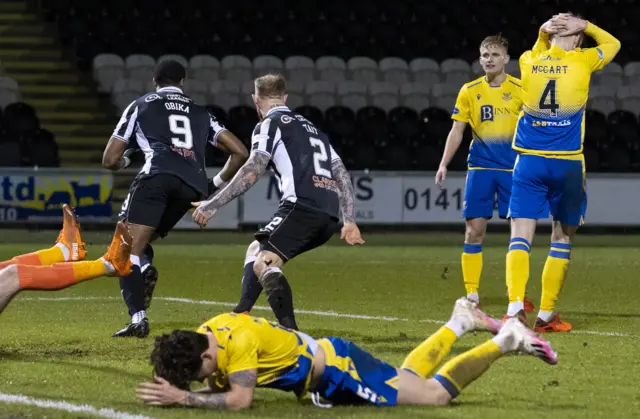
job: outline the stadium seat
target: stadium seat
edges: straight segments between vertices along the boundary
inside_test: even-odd
[[[278,74],[284,74],[284,64],[282,60],[278,57],[271,55],[261,55],[256,57],[253,61],[253,65],[254,77],[259,77],[269,73]]]
[[[327,134],[332,137],[347,137],[352,136],[356,133],[355,114],[350,108],[342,106],[335,106],[326,110],[324,117],[325,118]]]
[[[110,92],[113,85],[117,80],[125,77],[125,62],[119,55],[106,53],[104,54],[100,54],[94,57],[93,62],[93,75],[94,79],[98,84],[100,92]]]
[[[608,142],[608,129],[606,117],[602,112],[592,109],[586,111],[585,118],[585,143],[596,147],[603,142]]]
[[[26,132],[36,130],[40,127],[40,122],[37,116],[36,111],[32,106],[22,102],[16,102],[6,106],[3,117],[4,121],[4,129],[10,136],[19,136]]]
[[[347,63],[347,67],[351,74],[351,79],[355,81],[367,84],[378,80],[378,65],[372,58],[359,56],[350,58]]]
[[[306,88],[307,104],[317,107],[323,112],[330,107],[336,105],[335,92],[335,84],[327,81],[313,81],[308,83]]]
[[[209,55],[200,54],[191,57],[189,64],[189,72],[188,76],[209,84],[216,80],[218,80],[220,75],[220,62],[216,58]]]
[[[472,76],[477,77],[479,77],[485,74],[479,59],[476,59],[471,65],[471,70]]]
[[[139,80],[125,79],[120,79],[115,82],[112,88],[112,99],[113,103],[119,110],[121,112],[133,101],[138,97],[144,93],[144,85]]]
[[[450,58],[440,63],[441,80],[443,80],[445,84],[462,86],[461,85],[471,80],[471,69],[468,63],[462,59]]]
[[[305,102],[305,88],[303,83],[298,81],[287,81],[287,100],[286,104],[290,109],[294,109],[298,107],[303,106]]]
[[[319,109],[313,106],[302,106],[295,108],[295,112],[296,112],[303,116],[308,120],[321,129],[323,129],[325,122],[323,112]]]
[[[586,172],[600,172],[600,161],[598,151],[596,146],[585,144],[583,150],[585,160]]]
[[[382,167],[385,170],[390,170],[399,171],[406,170],[410,167],[411,159],[409,152],[406,146],[400,144],[396,144],[390,141],[388,145],[384,148],[382,153],[380,153],[384,160]]]
[[[208,103],[208,99],[209,91],[208,86],[205,82],[195,79],[187,79],[184,84],[184,90],[185,94],[189,96],[195,103],[203,106]]]
[[[222,78],[225,80],[233,81],[241,83],[252,79],[253,74],[251,61],[246,56],[240,55],[232,55],[228,56],[225,56],[221,61]]]
[[[634,113],[623,110],[617,110],[608,115],[607,120],[609,128],[615,142],[627,146],[638,141],[638,122]]]
[[[620,86],[617,91],[617,97],[619,105],[619,108],[636,114],[640,113],[640,83],[635,85],[627,86]]]
[[[251,139],[253,131],[259,121],[257,114],[256,109],[248,106],[237,106],[229,110],[228,117],[228,127],[237,137],[246,142]]]
[[[241,103],[239,96],[240,92],[240,85],[238,82],[231,80],[215,80],[210,87],[210,92],[213,96],[213,103],[221,107],[227,111]]]
[[[435,60],[428,58],[416,58],[409,63],[410,68],[412,75],[413,81],[425,83],[429,85],[433,85],[440,82],[440,69],[439,65]]]
[[[605,114],[609,114],[610,112],[614,111],[616,106],[614,94],[615,90],[612,91],[611,87],[599,85],[597,86],[591,86],[589,94],[589,99],[587,104],[587,108],[597,110]]]
[[[604,86],[605,87],[613,90],[613,91],[622,85],[624,81],[623,76],[623,70],[620,64],[615,62],[611,62],[598,72],[594,73],[595,83],[600,86]]]
[[[437,107],[444,109],[450,112],[453,110],[461,85],[435,84],[432,89],[433,104]]]
[[[512,59],[506,64],[505,68],[505,71],[510,75],[517,78],[520,78],[521,76],[520,68],[519,63],[517,59]]]
[[[4,108],[11,103],[17,102],[20,100],[20,96],[18,84],[16,81],[8,77],[0,77],[0,108]]]
[[[355,112],[368,105],[367,94],[367,89],[365,84],[357,81],[344,81],[338,85],[337,92],[340,105],[350,108]]]
[[[356,124],[358,132],[362,135],[367,143],[379,141],[380,139],[384,139],[388,134],[386,115],[382,109],[372,106],[368,106],[358,110],[356,114]]]
[[[210,104],[206,106],[207,111],[220,123],[224,126],[228,126],[228,115],[226,111],[226,110],[219,106]]]
[[[338,57],[334,56],[321,56],[316,61],[316,68],[320,80],[331,82],[337,84],[345,80],[346,80],[346,69],[347,69],[345,61]]]
[[[441,151],[433,144],[423,144],[412,150],[411,155],[412,167],[414,170],[429,171],[433,171],[437,170],[440,162]]]
[[[389,82],[372,82],[369,86],[370,105],[380,108],[386,112],[398,106],[398,87],[396,84]]]
[[[255,106],[253,102],[252,94],[256,93],[255,92],[255,84],[253,80],[247,80],[242,83],[241,87],[240,96],[240,103],[243,105],[253,107]]]
[[[443,109],[432,107],[422,110],[419,117],[421,133],[422,132],[426,134],[428,143],[433,144],[444,144],[444,143],[452,125],[449,113]]]
[[[420,126],[417,112],[411,108],[405,107],[398,107],[391,110],[388,114],[389,129],[391,134],[395,135],[401,139],[406,143],[419,132]]]
[[[640,84],[640,62],[636,61],[626,64],[623,69],[624,74],[625,84],[630,85],[635,85]]]
[[[143,54],[134,54],[129,56],[125,60],[125,64],[127,72],[127,77],[132,80],[141,82],[144,85],[150,81],[153,77],[156,62],[151,56]]]
[[[609,147],[606,154],[607,160],[605,163],[607,168],[609,172],[622,173],[629,172],[631,169],[631,156],[627,147],[625,144],[621,144],[617,142],[613,142]]]
[[[59,167],[58,147],[55,141],[54,135],[49,131],[42,129],[36,129],[23,134],[21,138],[22,145],[25,155],[25,160],[29,166],[46,167]]]
[[[20,143],[17,138],[5,138],[0,140],[0,167],[18,167],[22,165],[23,161]]]
[[[417,112],[429,107],[430,89],[430,85],[422,82],[412,82],[410,83],[405,83],[400,86],[400,101],[401,105],[411,108]]]
[[[376,150],[374,146],[371,144],[369,145],[359,145],[356,152],[353,155],[353,169],[358,170],[369,170],[377,168],[378,162]]]
[[[408,63],[403,59],[395,57],[386,57],[379,61],[379,69],[382,74],[382,78],[384,81],[393,83],[399,86],[410,81],[410,76]]]
[[[292,56],[287,58],[284,62],[287,77],[289,81],[297,81],[303,83],[307,83],[315,79],[315,64],[311,58],[304,56]]]
[[[159,63],[166,60],[171,60],[179,62],[181,64],[187,69],[189,68],[189,62],[184,56],[177,54],[165,54],[160,56],[156,59],[157,63]]]

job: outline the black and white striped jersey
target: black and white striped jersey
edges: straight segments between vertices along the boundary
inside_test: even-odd
[[[138,177],[148,177],[161,173],[173,174],[207,197],[208,190],[205,163],[206,143],[216,144],[218,136],[225,128],[213,118],[205,108],[196,104],[177,87],[165,87],[136,99],[126,108],[112,136],[128,143],[134,138],[145,157],[145,163]]]
[[[333,149],[326,134],[321,131],[311,122],[283,105],[269,110],[265,119],[256,125],[252,137],[251,153],[264,153],[271,158],[269,168],[277,177],[280,191],[282,195],[281,202],[288,201],[338,218],[339,202],[336,183],[333,179],[332,162],[340,158]]]

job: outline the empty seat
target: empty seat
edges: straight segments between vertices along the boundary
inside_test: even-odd
[[[210,87],[210,92],[213,96],[212,100],[214,104],[221,107],[227,111],[241,103],[239,96],[240,90],[240,85],[238,82],[230,80],[217,80],[212,83]]]
[[[4,108],[9,104],[14,102],[18,102],[20,99],[18,84],[16,81],[8,77],[0,77],[0,108]]]
[[[589,144],[597,147],[599,143],[608,141],[608,129],[606,117],[602,112],[588,108],[585,115],[585,144]]]
[[[25,159],[29,164],[29,165],[41,167],[58,167],[59,165],[58,147],[55,141],[54,135],[49,131],[42,129],[37,129],[23,133],[22,140],[23,143],[22,148],[25,152]]]
[[[429,107],[430,84],[421,82],[404,83],[400,88],[400,101],[401,105],[411,108],[418,112]]]
[[[440,82],[440,74],[439,76],[440,69],[439,65],[435,60],[428,58],[417,58],[410,61],[409,65],[413,81],[427,83],[429,86]]]
[[[477,59],[471,63],[471,71],[472,75],[478,77],[485,74],[485,73],[479,60]]]
[[[356,116],[356,122],[358,131],[366,140],[366,142],[374,142],[387,137],[388,133],[386,115],[382,109],[371,106],[367,106],[357,111]]]
[[[434,100],[433,103],[436,107],[449,111],[449,112],[453,110],[457,97],[460,87],[459,85],[439,84],[433,85],[432,95]]]
[[[396,84],[389,82],[372,82],[369,86],[370,104],[382,109],[386,112],[398,106],[398,88]]]
[[[4,111],[4,127],[7,133],[11,135],[21,135],[28,131],[35,131],[41,126],[35,110],[32,106],[22,102],[8,104]]]
[[[367,89],[365,84],[357,81],[344,81],[338,85],[337,94],[338,92],[339,101],[341,105],[347,107],[356,112],[361,108],[367,106],[368,102],[367,97]]]
[[[221,124],[226,126],[228,123],[228,115],[226,111],[226,110],[219,106],[217,105],[209,104],[205,107],[209,113]]]
[[[187,79],[184,84],[184,92],[196,103],[203,106],[208,102],[208,98],[209,90],[208,86],[205,82],[195,79]]]
[[[326,81],[313,81],[307,84],[306,92],[307,98],[306,103],[317,108],[324,112],[328,108],[336,104],[335,93],[335,87],[334,83]]]
[[[286,89],[287,95],[287,100],[286,104],[290,109],[294,109],[300,106],[304,105],[305,101],[304,96],[305,90],[304,83],[297,81],[288,81]]]
[[[347,66],[344,60],[335,56],[321,56],[316,61],[316,67],[319,78],[321,80],[337,83],[344,81],[346,78],[346,72]]]
[[[611,62],[598,72],[594,73],[594,77],[598,85],[605,86],[611,89],[616,89],[623,84],[624,80],[623,79],[624,75],[621,65],[615,62]]]
[[[208,84],[219,79],[220,67],[220,62],[213,56],[200,54],[202,55],[196,55],[191,58],[189,64],[189,77],[202,81]]]
[[[608,114],[614,110],[616,106],[614,94],[610,87],[604,86],[591,86],[589,93],[589,99],[587,105],[588,108],[600,111],[604,114]]]
[[[128,78],[143,83],[143,85],[149,82],[153,78],[156,62],[151,56],[142,54],[135,54],[128,56],[125,60],[125,64],[128,75]]]
[[[253,80],[248,80],[243,82],[241,86],[240,99],[240,103],[247,106],[254,107],[253,99],[252,96],[255,92],[255,84]]]
[[[18,167],[22,165],[22,159],[20,142],[16,139],[11,139],[7,140],[0,140],[0,167]]]
[[[304,56],[291,56],[286,59],[284,63],[285,68],[288,80],[291,81],[297,81],[303,83],[309,82],[315,79],[315,64],[311,58]]]
[[[386,57],[379,61],[379,69],[382,75],[383,81],[391,82],[399,86],[410,81],[409,65],[405,60],[395,57]]]
[[[513,59],[515,60],[511,60],[506,64],[505,69],[506,73],[514,77],[518,78],[522,77],[521,76],[520,68],[518,60]]]
[[[358,147],[353,156],[353,168],[357,170],[369,170],[377,168],[378,162],[377,156],[375,148],[372,144],[366,145],[367,144],[358,146]]]
[[[418,113],[413,109],[406,107],[398,107],[390,111],[388,115],[388,120],[390,133],[399,137],[404,140],[405,144],[411,138],[419,132],[419,126]]]
[[[253,79],[252,67],[252,63],[247,57],[240,55],[230,55],[225,57],[221,60],[222,78],[226,80],[235,81],[241,83],[245,81]]]
[[[283,61],[279,58],[273,55],[261,55],[254,58],[253,63],[254,77],[259,77],[269,73],[276,74],[283,74],[284,66]]]
[[[182,65],[187,69],[189,68],[189,62],[184,56],[177,54],[165,54],[158,57],[157,60],[158,63],[169,60],[176,61]]]
[[[629,145],[636,142],[638,138],[638,122],[634,113],[623,110],[617,110],[608,115],[607,119],[611,134],[612,134],[615,141],[621,144]]]
[[[125,77],[125,62],[121,57],[115,54],[99,54],[93,58],[93,75],[94,79],[98,84],[100,92],[110,92],[113,85],[117,80]]]
[[[624,74],[625,84],[629,85],[640,84],[640,62],[636,61],[628,63],[624,66]]]
[[[254,129],[259,121],[257,114],[256,109],[248,106],[237,106],[229,110],[228,117],[228,126],[231,131],[242,140],[246,141],[250,139]]]
[[[367,84],[378,80],[378,67],[376,62],[372,59],[368,57],[353,57],[347,61],[347,67],[351,74],[351,79],[360,82]]]
[[[627,86],[620,86],[617,91],[617,97],[619,105],[621,109],[629,111],[635,114],[640,113],[640,83],[635,85]]]
[[[461,85],[467,82],[471,79],[471,69],[468,63],[461,59],[450,58],[445,60],[440,64],[441,78],[445,84],[457,85]]]
[[[431,107],[422,111],[419,116],[420,126],[421,131],[425,134],[428,142],[433,144],[444,143],[452,124],[449,112],[439,108]]]
[[[295,107],[295,112],[303,116],[308,120],[318,127],[322,129],[325,124],[323,113],[321,110],[313,106],[301,106],[296,108]]]
[[[410,170],[411,162],[411,158],[409,154],[409,150],[404,146],[399,144],[395,144],[391,142],[385,147],[381,157],[383,158],[384,162],[383,169],[399,171],[405,170]]]
[[[144,87],[143,83],[137,80],[129,79],[120,79],[115,82],[112,88],[112,102],[119,110],[121,112],[133,101],[138,97],[144,93]]]
[[[342,106],[335,106],[326,110],[325,114],[326,128],[326,133],[332,137],[347,137],[352,136],[356,133],[355,114],[350,108]]]

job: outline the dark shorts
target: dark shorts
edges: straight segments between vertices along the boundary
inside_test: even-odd
[[[169,232],[182,218],[192,206],[191,202],[200,201],[203,196],[176,176],[168,174],[158,174],[151,177],[136,178],[133,182],[119,214],[119,218],[133,224],[137,224],[152,227],[160,237],[166,236]]]
[[[281,257],[284,262],[293,258],[298,255],[318,247],[327,242],[338,229],[338,220],[330,215],[303,207],[286,201],[274,215],[269,223],[260,229],[255,235],[256,240],[260,242],[262,250],[267,250],[275,253]]]

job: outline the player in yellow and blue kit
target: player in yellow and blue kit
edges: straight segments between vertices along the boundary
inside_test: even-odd
[[[465,241],[461,261],[464,282],[468,298],[479,303],[478,291],[483,264],[482,249],[488,221],[494,215],[494,208],[497,202],[499,216],[503,219],[507,216],[512,184],[512,172],[517,153],[512,149],[511,144],[521,106],[521,84],[520,80],[505,73],[505,66],[509,60],[507,40],[500,36],[489,36],[480,44],[480,59],[485,75],[464,85],[460,91],[452,114],[453,126],[448,136],[439,169],[436,175],[436,184],[441,188],[446,177],[448,165],[460,146],[466,125],[469,124],[472,130],[473,140],[469,152],[463,214],[466,221]],[[527,301],[527,311],[534,311],[533,305]]]
[[[553,220],[550,251],[543,271],[541,305],[535,327],[537,332],[570,331],[571,325],[560,320],[555,310],[555,305],[566,275],[570,258],[572,237],[584,219],[587,203],[583,149],[585,108],[588,97],[591,74],[601,69],[612,60],[620,49],[620,42],[613,36],[589,22],[569,14],[561,14],[554,17],[542,27],[534,48],[520,56],[523,109],[519,119],[512,147],[520,153],[514,169],[513,184],[509,211],[512,219],[511,241],[507,256],[506,279],[509,295],[508,317],[518,316],[523,319],[523,300],[529,275],[529,253],[538,219],[547,217],[545,208],[548,204]],[[584,34],[592,37],[598,44],[595,48],[579,49]]]
[[[332,404],[370,404],[380,406],[393,406],[401,404],[444,405],[458,395],[460,391],[485,372],[493,362],[506,353],[518,351],[537,357],[552,365],[557,362],[557,356],[548,343],[514,318],[504,324],[484,314],[467,298],[456,301],[451,319],[428,339],[411,352],[400,369],[374,357],[351,342],[340,338],[327,338],[316,340],[301,332],[287,329],[264,319],[236,313],[222,314],[204,323],[195,332],[177,330],[168,335],[157,337],[151,357],[155,375],[154,381],[140,384],[137,396],[150,405],[178,405],[218,409],[241,410],[251,405],[255,388],[264,387],[292,392],[299,398],[310,392],[315,405],[329,407],[321,398]],[[448,361],[433,378],[429,378],[449,352],[455,341],[464,334],[476,330],[485,330],[496,334],[492,339]],[[190,382],[208,380],[208,387],[189,392]]]

